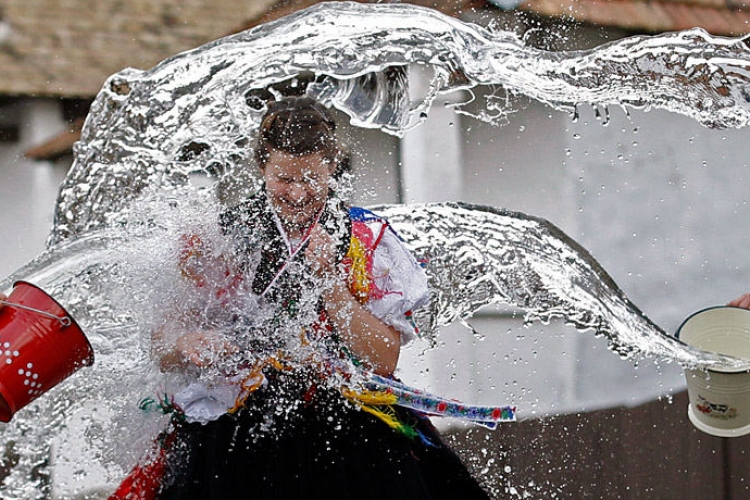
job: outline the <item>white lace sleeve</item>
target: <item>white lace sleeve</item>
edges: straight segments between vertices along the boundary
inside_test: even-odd
[[[401,332],[401,341],[403,345],[414,339],[418,333],[411,319],[411,311],[418,308],[426,303],[429,297],[429,291],[427,277],[424,271],[412,255],[405,247],[396,234],[388,228],[384,233],[382,238],[374,252],[373,259],[373,279],[378,289],[384,292],[383,297],[372,298],[365,306],[372,314],[385,323],[395,328]],[[373,228],[375,233],[378,234],[380,228]],[[376,221],[376,225],[383,224]]]

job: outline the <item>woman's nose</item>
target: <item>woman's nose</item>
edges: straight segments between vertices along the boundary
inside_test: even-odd
[[[293,183],[288,186],[287,195],[291,201],[300,202],[306,199],[308,195],[307,189],[302,184],[298,183]]]

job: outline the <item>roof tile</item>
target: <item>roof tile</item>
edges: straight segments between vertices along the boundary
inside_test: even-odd
[[[220,7],[210,0],[96,0],[68,0],[52,2],[45,0],[4,0],[0,16],[10,31],[9,36],[0,42],[0,66],[2,73],[0,80],[0,94],[21,94],[63,96],[91,96],[97,93],[108,76],[126,67],[148,69],[169,56],[195,47],[233,31],[243,20],[256,16],[270,6],[275,0],[222,0]]]
[[[569,16],[579,21],[607,26],[615,26],[633,30],[651,32],[674,31],[700,27],[716,35],[738,36],[750,33],[750,0],[567,0],[525,0],[519,8],[523,10],[546,16]]]

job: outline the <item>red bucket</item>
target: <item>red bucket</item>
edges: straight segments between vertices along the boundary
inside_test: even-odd
[[[0,311],[0,421],[8,423],[16,412],[61,382],[83,366],[88,366],[94,363],[93,349],[81,329],[63,307],[41,289],[27,282],[20,281],[14,284],[14,289]]]

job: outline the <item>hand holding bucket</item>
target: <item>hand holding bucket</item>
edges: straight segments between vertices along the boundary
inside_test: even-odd
[[[41,289],[29,283],[21,281],[16,283],[9,297],[0,296],[0,421],[8,423],[16,412],[61,382],[83,366],[88,366],[94,363],[93,349],[79,326],[60,304]]]

